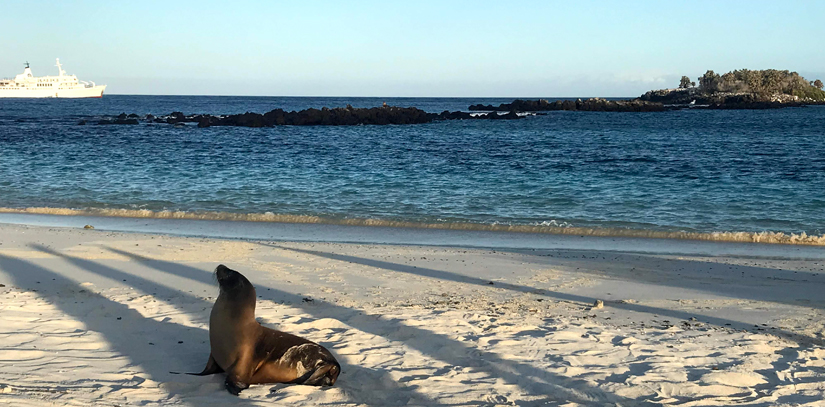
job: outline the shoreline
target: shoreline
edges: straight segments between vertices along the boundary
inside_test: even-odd
[[[402,230],[412,234],[423,234],[427,231],[437,231],[499,235],[527,235],[539,240],[547,239],[547,236],[563,236],[597,238],[648,239],[721,243],[735,243],[771,245],[807,246],[812,247],[825,246],[825,235],[809,235],[805,233],[763,232],[695,232],[621,228],[597,228],[549,225],[518,225],[471,223],[467,222],[435,223],[352,218],[348,219],[334,219],[315,216],[261,213],[162,211],[115,209],[97,210],[79,210],[66,208],[32,207],[19,209],[0,207],[0,223],[28,224],[50,226],[83,226],[87,224],[122,231],[151,231],[161,233],[172,232],[162,226],[164,221],[188,222],[193,226],[200,222],[217,222],[219,230],[236,229],[225,225],[244,224],[257,232],[251,235],[236,231],[228,234],[205,233],[204,236],[231,238],[276,238],[283,240],[314,240],[292,234],[282,235],[282,231],[306,228],[339,228],[357,231],[358,235],[383,235],[379,232],[369,233],[364,230]],[[138,224],[148,222],[156,227],[147,230]],[[195,227],[199,232],[185,232],[180,235],[197,235],[203,232],[201,228]],[[383,243],[360,238],[356,241],[367,243]],[[189,230],[194,228],[184,226],[183,230]],[[401,240],[397,243],[415,243]],[[529,237],[515,240],[529,240]]]
[[[657,240],[556,237],[554,245],[543,249],[462,247],[443,240],[443,245],[381,244],[191,237],[91,229],[0,224],[0,313],[6,322],[0,335],[0,357],[8,367],[0,372],[0,400],[19,405],[90,403],[158,405],[216,405],[278,401],[302,405],[542,404],[546,403],[643,405],[815,405],[825,394],[820,384],[825,378],[825,303],[820,295],[825,285],[825,253],[811,247],[670,241],[668,246],[656,246]],[[259,295],[257,316],[263,324],[310,338],[330,348],[342,364],[342,375],[334,388],[258,384],[234,399],[223,388],[221,375],[204,378],[177,373],[200,370],[208,353],[208,314],[217,292],[211,272],[219,262],[241,271],[255,284]],[[328,228],[324,234],[312,231],[318,239],[334,236]],[[451,231],[423,231],[445,238]],[[189,221],[216,228],[217,222]]]

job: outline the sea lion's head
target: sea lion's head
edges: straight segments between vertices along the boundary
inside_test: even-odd
[[[222,294],[226,294],[231,297],[250,296],[254,299],[255,297],[255,289],[251,282],[244,276],[240,273],[221,264],[215,269],[215,274]]]

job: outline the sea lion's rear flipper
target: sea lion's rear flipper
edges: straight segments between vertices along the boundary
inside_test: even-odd
[[[224,372],[224,371],[217,363],[212,355],[210,354],[208,361],[203,371],[199,373],[186,373],[190,375],[203,376]]]
[[[308,373],[296,379],[292,383],[298,384],[320,386],[331,386],[335,383],[340,372],[340,366],[336,363],[332,363],[326,362],[317,367],[314,371]]]

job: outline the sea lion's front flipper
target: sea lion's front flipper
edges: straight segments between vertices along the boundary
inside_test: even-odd
[[[238,396],[242,390],[248,389],[249,384],[237,379],[237,376],[231,375],[227,375],[225,382],[225,387],[229,393],[234,394],[232,395]]]
[[[212,355],[210,354],[208,361],[203,371],[199,373],[186,373],[190,375],[203,376],[210,375],[223,372],[224,371],[217,363]]]
[[[241,391],[247,389],[249,385],[252,372],[250,352],[240,356],[226,371],[225,387],[228,392],[236,396],[238,396]]]

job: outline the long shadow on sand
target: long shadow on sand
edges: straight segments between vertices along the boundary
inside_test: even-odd
[[[93,298],[104,303],[104,308],[113,310],[112,324],[101,322],[93,318],[84,318],[85,314],[70,311],[68,305],[55,301],[65,312],[82,321],[92,330],[103,334],[118,352],[129,357],[132,362],[143,367],[156,382],[180,381],[182,376],[173,376],[170,370],[196,372],[202,369],[209,354],[208,331],[200,328],[185,327],[174,323],[157,321],[140,316],[137,312],[96,293]],[[419,401],[431,405],[436,404],[410,389],[394,382],[386,372],[343,363],[342,368],[342,379],[335,385],[344,389],[352,402],[364,404],[406,405],[413,396]],[[127,273],[105,265],[61,253],[41,245],[29,245],[34,249],[66,260],[75,266],[115,281],[127,280],[133,288],[176,307],[186,313],[194,316],[208,314],[213,303],[180,290],[170,288],[134,274]],[[27,278],[45,279],[50,276],[66,283],[71,281],[50,271],[20,260],[0,258],[0,267],[9,270],[29,270]],[[247,403],[251,401],[229,395],[223,388],[223,375],[219,374],[212,378],[185,377],[187,383],[206,383],[220,381],[216,391],[229,404]],[[207,277],[205,282],[214,282],[211,273],[199,271]],[[196,346],[177,344],[182,338],[186,344],[196,343]],[[394,398],[386,398],[384,393],[391,393]],[[116,320],[114,316],[122,316],[123,320]],[[8,263],[9,268],[2,264],[4,260]]]
[[[381,315],[371,315],[363,311],[340,306],[316,299],[313,306],[305,304],[300,296],[260,284],[255,285],[260,288],[268,288],[266,294],[276,300],[289,302],[291,306],[296,307],[319,318],[328,317],[344,321],[354,328],[400,342],[428,356],[453,366],[468,366],[489,372],[492,377],[500,378],[511,384],[516,385],[535,396],[541,396],[546,398],[527,405],[545,405],[549,402],[554,403],[573,402],[588,405],[615,403],[625,406],[650,406],[659,404],[652,401],[628,399],[602,390],[593,386],[588,382],[555,374],[528,364],[503,359],[499,355],[484,351],[423,329],[406,325],[401,320],[381,318]],[[146,266],[181,277],[201,282],[206,282],[211,279],[210,273],[188,266],[160,260],[151,259],[111,247],[106,248],[112,252],[129,257]],[[352,258],[361,261],[365,259]]]
[[[715,256],[679,255],[680,258],[666,257],[662,254],[653,254],[618,252],[605,252],[595,253],[589,250],[497,250],[523,255],[525,261],[546,266],[562,266],[576,269],[576,273],[585,273],[618,280],[649,283],[717,294],[732,298],[756,300],[798,306],[812,306],[825,309],[825,302],[821,293],[825,291],[825,272],[815,272],[696,260],[688,257],[711,258]],[[743,261],[756,261],[765,259],[744,256],[724,256]],[[622,267],[604,267],[605,260]]]
[[[340,254],[293,248],[260,243],[265,246],[296,252],[313,255],[329,259],[360,264],[372,267],[438,279],[481,286],[490,288],[489,281],[475,277],[463,275],[447,271],[412,266]],[[728,327],[738,329],[751,329],[753,325],[737,321],[694,313],[629,303],[614,302],[609,305],[612,307],[637,312],[670,317],[676,319],[688,320],[693,317],[703,322],[723,327]],[[558,292],[522,285],[498,282],[495,287],[512,291],[539,295],[554,299],[586,305],[593,304],[596,298]],[[769,333],[795,340],[807,341],[819,345],[825,344],[822,339],[810,337],[787,331],[775,329]]]
[[[135,310],[91,291],[58,273],[20,259],[0,255],[0,268],[8,272],[18,286],[22,288],[35,286],[35,282],[53,280],[59,289],[51,292],[43,289],[38,290],[38,294],[48,299],[65,313],[74,319],[84,323],[87,329],[101,334],[116,353],[128,357],[132,364],[141,368],[150,379],[159,382],[167,382],[172,381],[170,370],[193,365],[194,361],[184,345],[178,344],[181,339],[185,343],[193,343],[200,340],[206,333],[202,330],[189,328],[173,323],[163,322],[145,318]],[[86,299],[71,304],[71,296],[79,292],[83,292]],[[89,315],[104,312],[104,317],[97,315]],[[227,403],[231,396],[227,395]]]

